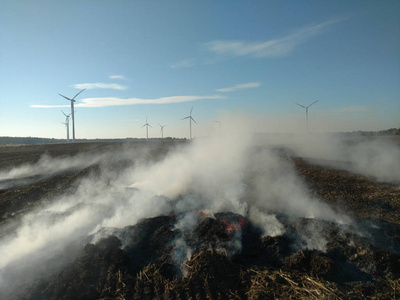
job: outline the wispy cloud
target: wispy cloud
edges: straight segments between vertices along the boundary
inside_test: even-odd
[[[46,105],[36,104],[38,105],[33,104],[35,105],[30,105],[30,107],[35,108],[68,108],[70,107],[69,103],[68,105]]]
[[[109,89],[120,90],[124,90],[128,89],[128,87],[123,85],[111,83],[84,83],[80,84],[76,84],[72,85],[73,88],[80,89]]]
[[[164,97],[153,99],[129,98],[124,99],[122,98],[109,97],[107,98],[86,98],[75,104],[75,107],[82,107],[91,108],[98,107],[121,106],[131,105],[150,104],[163,104],[174,103],[187,102],[199,100],[210,99],[224,99],[224,96],[216,95],[209,96],[178,96]],[[38,108],[52,108],[67,107],[64,105],[31,105],[31,107]]]
[[[177,63],[173,64],[170,65],[171,68],[187,68],[195,65],[195,60],[193,59],[186,59],[188,60],[184,60]]]
[[[250,82],[252,83],[238,84],[232,87],[218,89],[215,91],[222,92],[230,92],[243,89],[254,88],[259,87],[261,84],[258,82]]]
[[[122,75],[110,75],[109,78],[111,79],[126,80],[128,79],[124,76]]]
[[[205,49],[220,55],[225,55],[233,57],[244,56],[248,56],[256,58],[267,57],[274,57],[287,55],[289,53],[297,46],[312,37],[322,33],[326,28],[334,24],[344,21],[348,17],[341,17],[339,18],[335,18],[319,24],[311,25],[301,28],[293,33],[280,38],[264,41],[254,41],[232,40],[220,40],[209,42],[204,45]]]

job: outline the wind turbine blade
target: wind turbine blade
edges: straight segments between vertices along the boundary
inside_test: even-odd
[[[191,117],[190,117],[192,121],[193,119],[193,122],[197,124],[197,122]]]
[[[61,110],[62,113],[67,117],[69,116],[64,112]]]
[[[319,101],[320,100],[317,100],[308,106],[307,107],[307,108]]]
[[[73,97],[72,100],[74,100],[79,94],[83,92],[86,88],[82,90]]]
[[[190,116],[191,116],[193,108],[193,107],[192,105],[190,112]]]
[[[300,104],[296,103],[298,105],[304,108],[306,108],[306,107]]]
[[[63,95],[59,94],[61,96],[70,101],[74,101],[73,100]]]
[[[186,117],[185,117],[180,120],[182,120],[190,118],[190,116]]]

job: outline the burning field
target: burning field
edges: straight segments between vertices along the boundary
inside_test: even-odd
[[[400,296],[400,143],[394,139],[362,139],[332,140],[312,137],[301,142],[293,139],[290,143],[263,141],[229,135],[221,135],[189,142],[176,142],[87,143],[0,147],[0,299],[324,299],[394,299]]]

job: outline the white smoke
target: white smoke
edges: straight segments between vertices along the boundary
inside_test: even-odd
[[[365,175],[374,177],[380,181],[400,183],[400,147],[393,140],[382,138],[374,138],[376,139],[366,140],[351,146],[349,152],[350,161],[354,164],[354,171]]]
[[[175,265],[179,267],[182,275],[186,277],[188,273],[188,270],[185,264],[185,262],[191,258],[192,254],[192,250],[190,246],[186,243],[185,235],[191,232],[196,225],[198,221],[198,213],[190,212],[184,214],[178,221],[175,225],[173,230],[178,232],[178,237],[173,242],[173,251],[172,258]]]
[[[250,171],[252,174],[251,182],[253,189],[254,196],[253,197],[252,206],[263,212],[268,211],[280,214],[284,213],[289,216],[313,218],[341,223],[347,223],[351,220],[344,215],[338,214],[328,205],[311,196],[308,191],[305,184],[300,177],[298,177],[293,165],[289,163],[288,159],[283,158],[268,148],[261,148],[252,155],[252,160],[250,164]]]
[[[269,142],[279,145],[283,145],[292,150],[294,154],[307,159],[314,163],[324,164],[332,167],[346,170],[370,177],[378,181],[400,184],[400,138],[387,136],[374,136],[370,137],[362,136],[350,137],[340,134],[310,134],[308,135],[277,135],[268,137]]]
[[[300,233],[301,237],[302,240],[305,245],[306,248],[313,250],[313,249],[325,252],[327,251],[327,246],[328,242],[326,236],[327,228],[326,230],[325,226],[321,226],[321,224],[317,224],[312,222],[308,222],[306,226],[303,227],[305,228],[298,228],[298,232]]]
[[[263,228],[263,233],[265,236],[269,236],[273,237],[281,235],[285,233],[285,229],[283,224],[278,221],[275,215],[271,214],[267,214],[262,212],[256,207],[250,207],[249,212],[249,218],[253,221],[254,225],[259,226],[262,230]]]
[[[45,153],[40,158],[36,163],[32,164],[23,164],[14,168],[7,170],[0,171],[0,182],[7,180],[24,178],[41,175],[42,176],[48,177],[56,173],[59,173],[67,170],[80,169],[84,168],[99,162],[103,157],[99,155],[94,156],[85,154],[79,154],[73,157],[52,158],[52,157]]]
[[[285,233],[284,225],[275,216],[282,214],[298,217],[308,217],[342,223],[351,221],[347,217],[337,213],[335,209],[311,196],[305,184],[298,176],[293,166],[278,152],[264,145],[259,148],[258,141],[253,139],[252,129],[244,125],[248,122],[224,119],[224,128],[231,128],[230,133],[226,130],[214,136],[196,140],[181,146],[155,160],[148,153],[153,150],[150,143],[146,153],[135,147],[98,155],[58,159],[45,157],[36,164],[2,172],[0,176],[7,179],[46,173],[55,173],[71,168],[82,168],[96,163],[100,164],[100,173],[86,178],[80,181],[75,192],[52,199],[45,205],[32,210],[19,220],[14,233],[10,235],[1,235],[0,246],[0,290],[14,279],[24,275],[24,268],[20,269],[20,273],[10,272],[23,259],[27,265],[33,264],[32,257],[38,263],[56,255],[72,241],[96,232],[102,227],[122,227],[136,224],[140,219],[175,213],[184,213],[203,209],[214,213],[228,211],[244,215],[263,229],[265,235],[276,236]],[[191,256],[191,249],[181,240],[176,240],[177,260],[183,261]],[[187,218],[183,218],[177,225],[176,229],[184,232],[194,227],[196,219],[189,213]]]

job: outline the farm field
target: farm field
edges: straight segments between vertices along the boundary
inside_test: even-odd
[[[240,146],[236,140],[225,141],[97,143],[43,144],[0,147],[0,298],[5,299],[298,299],[367,299],[394,299],[400,295],[400,183],[395,172],[393,179],[378,179],[372,176],[302,156],[298,152],[275,146]],[[400,148],[399,139],[393,138],[392,146]],[[350,143],[360,143],[357,138]]]

